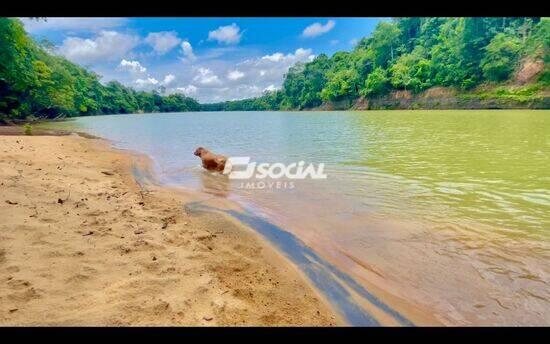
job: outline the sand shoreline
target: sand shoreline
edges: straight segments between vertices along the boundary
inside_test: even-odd
[[[271,247],[257,233],[243,225],[216,214],[203,215],[186,213],[181,205],[201,197],[150,184],[144,191],[133,177],[131,172],[136,163],[146,167],[147,159],[113,149],[106,141],[75,136],[19,136],[14,132],[11,136],[0,136],[0,218],[5,219],[0,225],[0,301],[0,325],[198,325],[202,326],[223,325],[346,325],[339,314],[335,313],[321,295],[288,259]]]

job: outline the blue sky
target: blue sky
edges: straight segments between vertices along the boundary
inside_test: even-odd
[[[370,34],[382,18],[49,18],[45,21],[22,19],[28,32],[37,39],[46,38],[55,44],[55,52],[78,64],[86,66],[102,76],[102,81],[117,80],[136,89],[151,90],[163,86],[168,93],[182,93],[204,102],[213,102],[247,98],[261,95],[264,91],[280,88],[284,75],[290,66],[300,61],[307,61],[322,53],[330,55],[337,51],[352,49],[357,40]]]

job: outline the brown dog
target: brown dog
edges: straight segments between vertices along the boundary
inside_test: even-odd
[[[195,150],[194,155],[200,157],[202,161],[202,166],[206,169],[210,171],[214,171],[223,172],[227,159],[225,156],[215,154],[202,147],[200,147]]]

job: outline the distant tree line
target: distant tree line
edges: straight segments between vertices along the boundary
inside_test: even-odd
[[[148,112],[199,111],[200,105],[194,99],[178,94],[163,96],[156,91],[150,92],[136,91],[113,80],[105,85],[100,83],[98,75],[69,61],[63,57],[50,53],[50,45],[37,43],[27,35],[22,24],[18,19],[0,18],[0,117],[11,119],[20,119],[30,115],[43,118],[54,118],[60,116],[73,116]]]
[[[550,80],[549,65],[550,19],[537,17],[467,18],[409,17],[380,22],[371,35],[360,40],[351,52],[337,52],[330,57],[321,53],[313,61],[292,66],[284,77],[282,88],[255,98],[211,104],[200,104],[193,99],[180,94],[163,95],[157,91],[150,92],[138,91],[114,81],[102,85],[98,75],[51,52],[51,45],[44,43],[39,44],[29,37],[18,19],[0,17],[0,118],[22,119],[29,115],[45,118],[69,116],[147,112],[264,110],[284,110],[313,108],[328,102],[351,100],[361,97],[373,98],[382,97],[395,90],[403,90],[417,93],[435,86],[452,87],[462,90],[470,90],[482,84],[503,83],[510,79],[523,60],[527,59],[544,61],[544,68],[537,81],[541,87],[548,87]]]
[[[549,65],[550,19],[537,17],[489,18],[478,17],[464,18],[410,17],[380,22],[370,37],[363,38],[351,52],[337,52],[331,58],[322,53],[309,63],[299,63],[289,69],[285,77],[281,90],[267,93],[257,98],[202,105],[202,109],[213,110],[281,110],[313,108],[324,103],[365,97],[369,98],[384,96],[394,90],[404,90],[417,93],[433,86],[454,87],[460,90],[469,90],[483,83],[501,83],[508,80],[524,58],[544,61],[544,70],[537,81],[544,87],[548,86],[550,80]]]

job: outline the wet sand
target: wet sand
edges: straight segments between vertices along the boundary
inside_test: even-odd
[[[188,213],[182,205],[199,200],[201,196],[151,185],[144,189],[131,174],[137,163],[142,170],[148,163],[145,158],[114,150],[105,141],[75,136],[19,136],[13,131],[10,136],[0,137],[0,325],[201,325],[345,325],[342,317],[332,310],[322,295],[286,257],[272,247],[253,230],[219,213]]]

